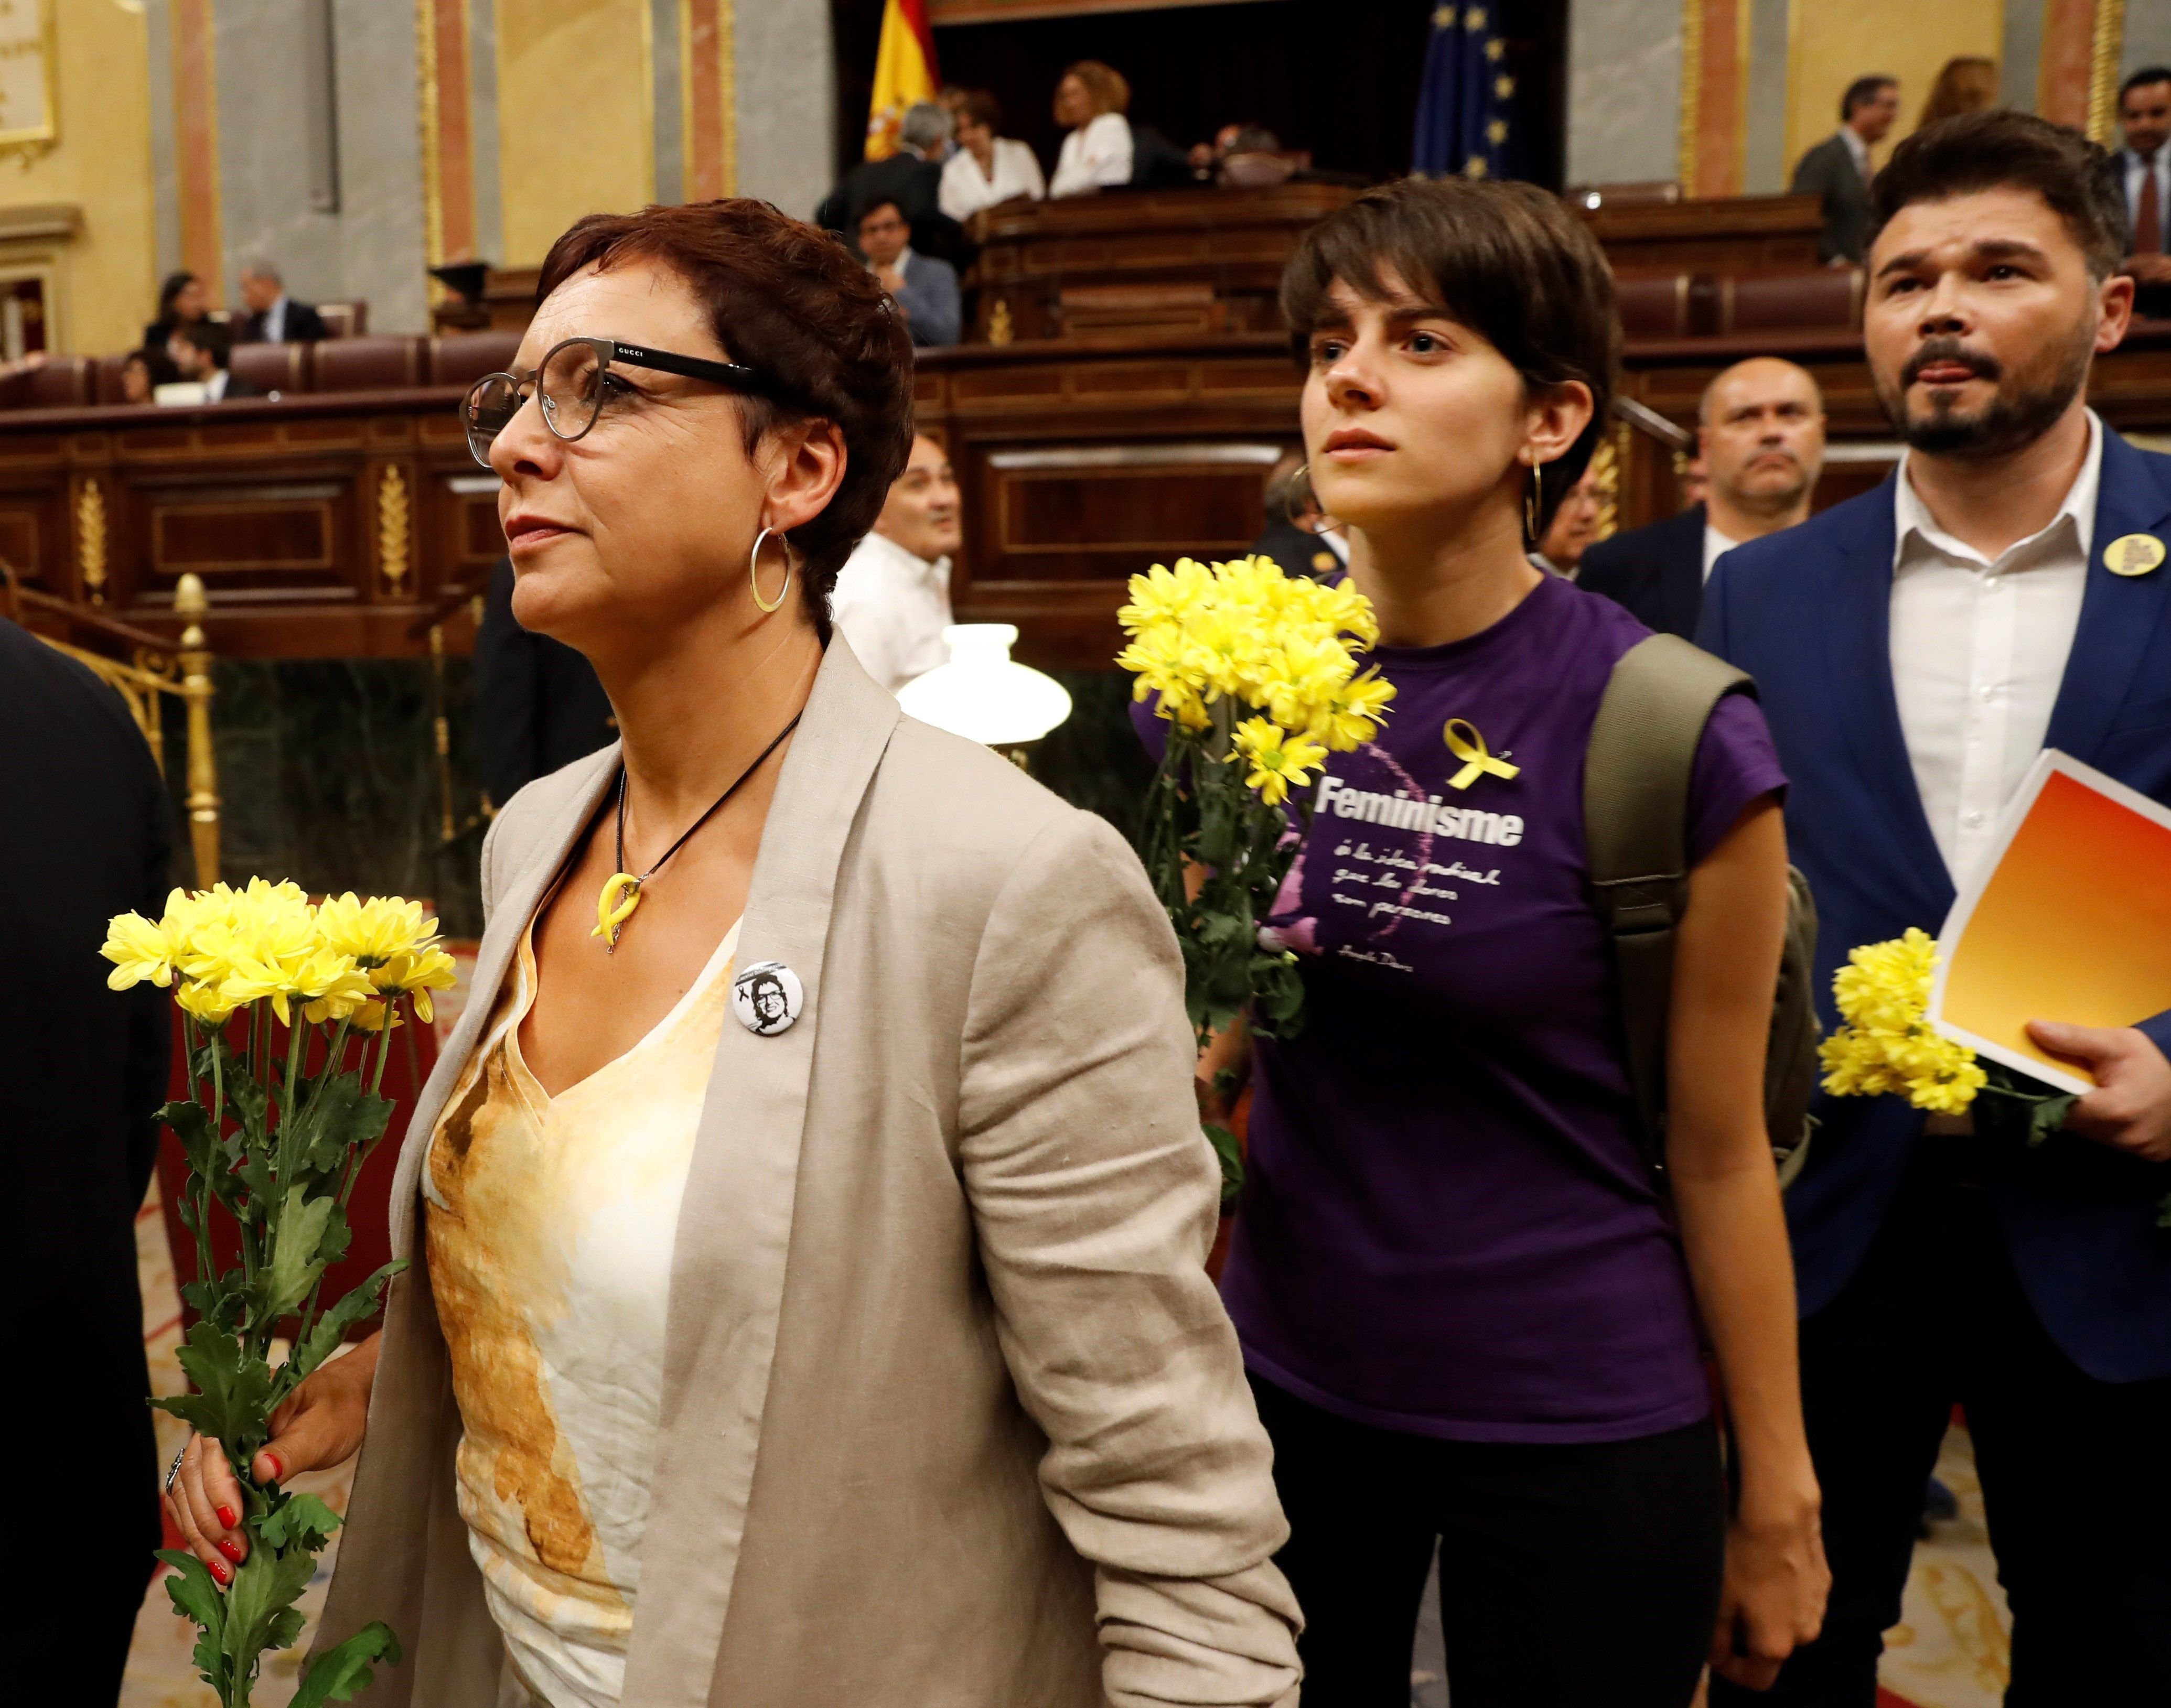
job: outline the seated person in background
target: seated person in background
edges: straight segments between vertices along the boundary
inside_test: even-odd
[[[860,217],[857,232],[859,247],[870,270],[904,313],[913,343],[921,347],[944,347],[957,343],[960,333],[961,301],[956,271],[946,260],[916,253],[909,244],[910,230],[897,202],[885,199],[871,204]]]
[[[965,121],[966,99],[970,92],[962,85],[946,83],[939,88],[934,101],[950,115],[951,121],[951,140],[937,157],[946,163],[955,155],[962,143],[962,131]]]
[[[1897,80],[1881,73],[1857,78],[1842,96],[1840,131],[1805,152],[1794,171],[1790,193],[1820,196],[1825,224],[1819,246],[1820,259],[1831,265],[1859,265],[1863,258],[1869,214],[1870,146],[1885,137],[1898,115],[1900,95]]]
[[[815,222],[852,241],[865,215],[880,201],[893,201],[910,228],[911,240],[919,254],[936,256],[962,270],[977,253],[956,220],[943,213],[939,204],[944,160],[953,133],[951,113],[935,102],[920,102],[909,108],[899,124],[899,151],[884,159],[864,161],[851,169],[816,211]]]
[[[909,682],[949,661],[942,631],[952,623],[949,591],[951,556],[962,544],[961,495],[950,461],[940,444],[923,434],[915,436],[907,467],[891,486],[882,511],[839,572],[831,596],[831,616],[867,673],[893,693]]]
[[[1307,466],[1300,448],[1284,452],[1268,474],[1265,495],[1267,529],[1251,549],[1253,554],[1268,556],[1286,572],[1318,577],[1333,576],[1348,564],[1348,545],[1340,524],[1322,514],[1310,482]]]
[[[1701,611],[1704,587],[1720,554],[1739,543],[1798,525],[1807,518],[1824,458],[1825,420],[1821,394],[1812,376],[1792,362],[1766,356],[1739,362],[1714,378],[1700,404],[1699,442],[1709,473],[1707,499],[1677,516],[1620,535],[1592,547],[1584,561],[1581,586],[1615,599],[1653,629],[1693,639]]]
[[[1588,467],[1568,489],[1546,530],[1529,555],[1535,566],[1571,581],[1577,581],[1587,549],[1595,543],[1603,501],[1597,486],[1595,467]]]
[[[1043,200],[1048,192],[1041,167],[1030,146],[1020,140],[1000,137],[1000,108],[994,96],[986,90],[963,90],[956,123],[957,147],[944,166],[940,184],[939,205],[941,213],[962,223],[982,209],[1017,199]]]
[[[1071,65],[1059,81],[1053,101],[1054,120],[1067,131],[1048,191],[1052,199],[1088,194],[1107,187],[1128,185],[1133,177],[1134,147],[1131,126],[1125,115],[1131,97],[1128,82],[1120,73],[1101,62],[1087,60]]]
[[[500,559],[490,573],[483,616],[476,634],[473,661],[477,758],[486,801],[493,813],[524,785],[608,744],[615,736],[615,721],[608,699],[587,657],[562,642],[523,628],[512,610],[515,576],[509,555]]]
[[[2124,80],[2118,110],[2125,144],[2109,160],[2110,179],[2123,208],[2125,254],[2120,270],[2136,281],[2136,313],[2152,316],[2171,315],[2171,254],[2165,237],[2171,229],[2171,67],[2152,66],[2139,69]]]
[[[173,332],[180,325],[202,320],[209,308],[209,297],[201,280],[195,274],[184,270],[169,274],[161,287],[158,318],[145,327],[142,348],[163,352]]]
[[[124,360],[120,375],[123,403],[132,405],[150,404],[153,400],[153,388],[158,382],[154,376],[153,357],[163,360],[163,352],[139,350],[129,353]]]
[[[202,387],[202,401],[211,403],[263,394],[260,389],[245,380],[236,379],[229,372],[231,339],[228,328],[218,323],[206,319],[181,324],[168,340],[168,353],[185,382],[195,382]]]
[[[1702,454],[1699,452],[1688,458],[1678,468],[1677,486],[1680,506],[1684,509],[1703,504],[1706,501],[1708,490],[1708,468]]]
[[[1220,163],[1214,181],[1225,187],[1270,187],[1285,182],[1295,169],[1292,160],[1280,152],[1280,142],[1273,132],[1258,126],[1246,126],[1237,131]]]
[[[1936,77],[1915,128],[1919,130],[1960,114],[1991,110],[2000,104],[2000,80],[1997,62],[1991,58],[1961,55],[1948,60]]]
[[[1203,142],[1193,146],[1188,155],[1189,163],[1200,179],[1210,179],[1214,177],[1221,163],[1235,146],[1236,139],[1246,128],[1242,124],[1230,123],[1220,127],[1210,142]]]
[[[315,307],[293,300],[287,295],[280,272],[268,261],[259,260],[249,262],[240,273],[239,291],[249,313],[235,342],[291,342],[320,341],[330,336],[328,326]]]

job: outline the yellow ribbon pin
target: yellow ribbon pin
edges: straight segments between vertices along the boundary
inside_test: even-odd
[[[1455,757],[1466,762],[1449,780],[1449,787],[1460,790],[1468,789],[1482,774],[1490,774],[1509,780],[1517,777],[1520,768],[1490,753],[1480,732],[1465,719],[1448,719],[1444,733],[1445,743]]]
[[[640,904],[642,878],[622,871],[614,875],[603,887],[598,899],[597,927],[591,935],[605,939],[607,951],[614,951],[619,930]]]

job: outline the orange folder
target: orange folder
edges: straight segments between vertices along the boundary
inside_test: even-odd
[[[2004,817],[1997,855],[1957,899],[1943,925],[1927,1016],[1939,1032],[1992,1060],[2065,1090],[2085,1094],[2094,1084],[2083,1068],[2040,1050],[2025,1031],[2029,1019],[2099,1027],[2127,1026],[2171,1009],[2171,811],[2061,752],[2045,751]]]

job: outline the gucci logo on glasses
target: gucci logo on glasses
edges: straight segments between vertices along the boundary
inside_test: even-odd
[[[497,372],[477,380],[462,405],[463,422],[471,453],[479,463],[488,468],[492,443],[532,396],[537,399],[545,424],[554,436],[568,442],[582,439],[595,425],[605,406],[614,399],[638,396],[637,390],[612,371],[617,367],[636,367],[711,382],[742,392],[766,393],[771,388],[765,377],[747,366],[658,351],[608,337],[568,338],[551,348],[530,373]]]

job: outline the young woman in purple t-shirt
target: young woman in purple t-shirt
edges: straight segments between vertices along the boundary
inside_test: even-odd
[[[1762,1110],[1761,1073],[1787,899],[1780,770],[1754,701],[1729,697],[1708,724],[1691,784],[1690,902],[1678,933],[1668,1068],[1670,1213],[1638,1151],[1608,940],[1584,888],[1584,751],[1612,665],[1647,632],[1622,608],[1533,567],[1525,554],[1600,442],[1618,344],[1610,278],[1596,244],[1557,200],[1525,185],[1454,179],[1375,189],[1310,232],[1284,277],[1282,303],[1306,373],[1301,412],[1311,480],[1323,508],[1354,530],[1351,573],[1380,624],[1375,661],[1398,690],[1380,739],[1328,763],[1311,831],[1268,927],[1300,957],[1309,1001],[1300,1034],[1255,1045],[1249,1172],[1224,1284],[1268,1431],[1293,1535],[1280,1561],[1307,1613],[1305,1697],[1342,1708],[1406,1704],[1414,1616],[1436,1541],[1455,1708],[1684,1708],[1705,1664],[1755,1685],[1819,1629],[1828,1580],[1798,1394],[1792,1268]],[[1708,1341],[1730,1427],[1736,1492],[1729,1505],[1702,1342]]]

